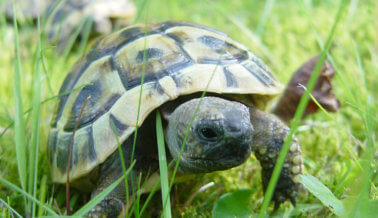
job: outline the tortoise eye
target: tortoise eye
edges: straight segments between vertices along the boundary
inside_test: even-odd
[[[203,128],[202,130],[201,128],[201,133],[204,137],[209,139],[216,138],[217,136],[216,132],[209,128]]]
[[[219,137],[219,136],[218,132],[214,129],[210,127],[202,127],[204,128],[199,128],[198,132],[201,138],[207,141],[216,141]]]

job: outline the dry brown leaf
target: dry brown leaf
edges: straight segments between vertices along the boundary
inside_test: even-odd
[[[317,56],[312,58],[300,67],[293,75],[284,92],[276,106],[273,111],[273,113],[280,117],[280,118],[286,122],[290,121],[293,117],[298,106],[301,97],[305,91],[304,88],[299,86],[300,85],[307,86],[308,81],[318,60],[319,56]],[[335,74],[335,71],[332,65],[327,61],[325,61],[320,72],[319,77],[312,93],[314,97],[320,104],[325,109],[330,112],[337,112],[340,107],[340,101],[335,97],[332,86],[331,81]],[[303,118],[310,114],[315,113],[319,109],[315,102],[311,98],[304,113]]]

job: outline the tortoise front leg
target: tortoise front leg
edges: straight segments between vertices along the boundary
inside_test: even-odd
[[[284,140],[289,132],[289,129],[283,122],[273,115],[265,113],[255,108],[250,108],[250,112],[251,122],[254,127],[254,135],[252,147],[252,150],[262,166],[262,180],[264,191],[265,192],[269,183],[275,164],[284,142]],[[289,151],[287,154],[282,170],[274,192],[273,199],[275,203],[275,211],[281,203],[288,199],[295,205],[295,199],[297,195],[299,186],[299,176],[302,172],[303,168],[301,152],[300,146],[296,137],[294,137],[291,143]]]
[[[86,214],[86,217],[118,217],[125,208],[126,199],[127,195],[124,180],[119,185],[114,188],[106,197]],[[102,191],[112,184],[124,174],[122,167],[122,163],[121,161],[120,154],[117,149],[112,155],[107,158],[105,162],[100,165],[99,172],[99,177],[95,188],[92,192],[91,197],[92,199],[96,196]],[[122,145],[122,149],[124,157],[126,168],[130,167],[131,151],[130,140],[126,140]],[[131,179],[130,174],[128,176],[128,187],[130,191],[132,187],[130,183]],[[133,168],[132,170],[134,175],[140,174]]]
[[[128,179],[128,194],[126,191],[125,182],[123,181],[106,197],[87,214],[88,217],[116,217],[122,215],[123,217],[133,200],[134,194],[137,190],[140,173],[143,176],[141,181],[145,181],[145,177],[158,170],[158,162],[155,156],[157,148],[153,142],[156,142],[156,138],[150,135],[148,129],[154,129],[150,126],[154,124],[147,119],[139,131],[134,155],[136,162],[127,177]],[[92,193],[91,198],[95,197],[99,193],[114,182],[123,175],[122,164],[119,151],[117,149],[104,163],[100,165],[100,175],[95,189]],[[131,157],[133,146],[133,134],[122,144],[123,160],[124,158],[126,169],[131,165]],[[126,198],[129,198],[128,205],[126,205]]]
[[[114,190],[99,203],[86,214],[86,217],[117,217],[124,209],[126,200],[125,183],[121,182]],[[108,174],[101,175],[100,180],[99,180],[95,189],[91,194],[91,198],[93,198],[123,175],[122,167],[118,167],[107,173]]]

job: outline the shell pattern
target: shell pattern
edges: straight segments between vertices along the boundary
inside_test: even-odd
[[[66,175],[69,150],[72,141],[73,146],[70,171],[70,179],[74,180],[85,175],[102,162],[117,149],[118,142],[122,143],[134,132],[136,125],[140,126],[149,113],[164,103],[174,99],[181,95],[204,91],[219,93],[244,94],[265,96],[264,100],[281,92],[282,86],[270,73],[259,58],[254,55],[250,50],[233,40],[221,31],[207,27],[189,23],[167,22],[158,24],[132,26],[109,35],[99,40],[91,50],[75,64],[63,83],[60,93],[69,92],[60,98],[52,121],[49,136],[48,149],[53,181],[62,183],[66,182]],[[141,102],[138,125],[136,123],[140,96]],[[88,104],[83,108],[82,116],[78,119],[84,103],[89,96]],[[74,134],[75,125],[79,126]]]

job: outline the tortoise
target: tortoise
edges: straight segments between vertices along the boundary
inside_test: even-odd
[[[139,127],[134,151],[136,163],[132,169],[133,175],[146,175],[159,170],[154,119],[156,110],[160,110],[164,119],[165,139],[169,152],[167,156],[169,161],[177,162],[184,138],[194,112],[199,105],[180,157],[179,172],[183,175],[225,170],[240,165],[245,162],[253,151],[262,166],[262,177],[263,189],[266,189],[277,158],[289,129],[280,119],[271,114],[263,112],[272,98],[281,92],[282,86],[269,71],[260,58],[247,48],[219,30],[209,27],[186,22],[165,22],[131,26],[106,36],[97,42],[73,67],[63,82],[60,93],[70,92],[60,97],[56,110],[52,119],[48,142],[48,152],[53,182],[65,183],[69,166],[69,177],[74,185],[90,192],[93,197],[123,174],[119,154],[117,150],[118,144],[122,144],[123,155],[127,166],[131,163],[132,148],[135,128]],[[276,208],[288,198],[294,205],[299,185],[298,180],[303,168],[300,145],[294,136],[273,197]],[[120,212],[126,197],[124,184],[120,184],[88,214],[114,216]],[[67,165],[71,142],[72,146],[71,164]],[[141,100],[138,124],[137,117],[140,96]],[[130,180],[137,184],[138,179],[130,176]],[[200,98],[203,91],[207,92],[206,97]]]
[[[63,51],[72,36],[75,32],[77,28],[85,29],[86,26],[90,27],[92,21],[93,23],[92,33],[101,34],[107,34],[111,33],[115,25],[124,26],[129,25],[136,12],[136,8],[133,3],[127,0],[16,0],[16,14],[26,18],[36,19],[38,15],[47,17],[46,30],[49,42],[57,42],[59,52]],[[12,1],[5,0],[0,7],[5,11],[5,15],[10,18],[13,16]]]
[[[19,20],[22,19],[35,19],[43,14],[49,6],[51,4],[55,1],[53,0],[14,0],[15,6],[15,13],[14,15],[12,4],[13,0],[3,0],[0,4],[0,12],[4,12],[4,13],[7,18],[12,18],[16,13],[16,15]]]

